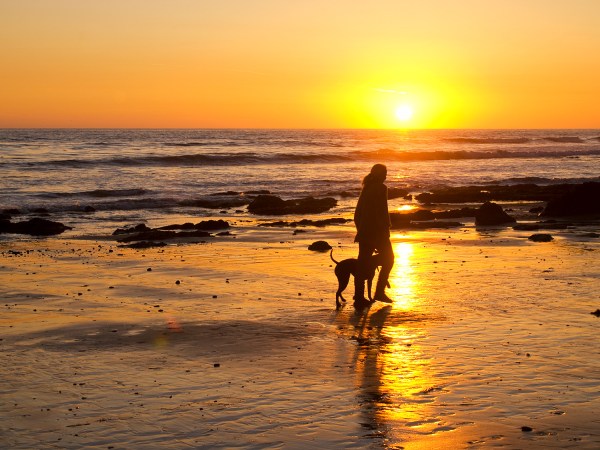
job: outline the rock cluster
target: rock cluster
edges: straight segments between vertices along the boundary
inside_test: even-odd
[[[299,221],[280,221],[263,223],[258,226],[267,227],[292,227],[292,228],[308,226],[320,227],[324,227],[330,225],[337,225],[346,223],[351,221],[351,219],[337,218],[331,218],[327,219],[315,220],[307,219],[303,219]]]
[[[298,199],[284,200],[277,196],[273,195],[258,195],[248,206],[248,211],[253,214],[264,215],[306,214],[326,212],[337,205],[337,200],[331,197],[319,198],[309,197]]]
[[[557,198],[566,192],[572,189],[573,185],[566,184],[542,186],[534,184],[519,184],[515,185],[464,186],[460,187],[449,187],[420,194],[415,197],[421,203],[476,203],[490,201],[518,201],[522,200],[535,201],[549,201]]]
[[[72,228],[61,223],[41,218],[33,218],[28,220],[14,223],[7,219],[0,220],[0,233],[4,233],[25,234],[35,236],[48,236],[62,234],[64,231],[72,229]]]
[[[581,216],[596,215],[600,214],[600,182],[588,182],[577,186],[556,199],[549,201],[546,207],[541,214],[543,216],[562,217],[569,216]]]
[[[208,237],[212,235],[206,230],[217,230],[228,229],[230,226],[228,222],[221,220],[210,220],[206,221],[202,221],[196,224],[189,223],[181,224],[175,224],[157,228],[152,228],[148,227],[144,224],[140,224],[133,227],[123,228],[119,228],[113,232],[113,236],[119,236],[116,241],[125,243],[134,242],[141,242],[145,241],[145,244],[139,244],[138,248],[145,248],[143,245],[149,246],[147,242],[161,241],[182,238],[191,238]]]

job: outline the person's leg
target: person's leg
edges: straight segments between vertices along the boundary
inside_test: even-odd
[[[394,264],[394,255],[391,241],[387,239],[376,247],[382,259],[382,266],[379,274],[374,297],[375,300],[391,303],[393,301],[385,294],[385,290],[391,270]]]
[[[359,252],[357,260],[357,264],[354,281],[355,285],[355,292],[354,294],[355,306],[363,306],[364,303],[368,303],[364,295],[364,287],[367,276],[366,272],[369,265],[369,261],[374,251],[374,245],[369,242],[359,242]]]

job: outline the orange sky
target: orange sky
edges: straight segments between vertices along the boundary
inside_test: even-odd
[[[372,0],[368,1],[195,0],[1,0],[0,5],[0,127],[214,127],[311,128],[600,128],[600,1],[592,0]],[[414,113],[411,119],[401,123],[393,112],[401,105],[408,105]]]

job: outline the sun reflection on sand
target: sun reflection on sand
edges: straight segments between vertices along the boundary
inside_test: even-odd
[[[412,260],[415,250],[414,242],[395,242],[393,245],[394,248],[395,260],[394,266],[390,275],[390,286],[389,295],[394,301],[394,306],[408,311],[414,307],[417,300],[417,294],[419,290],[419,282],[415,275],[411,260]]]
[[[388,443],[406,442],[406,432],[413,436],[435,433],[440,421],[439,417],[434,417],[432,406],[442,388],[437,385],[430,368],[431,361],[421,348],[421,341],[426,338],[427,330],[423,323],[429,319],[413,312],[400,310],[394,305],[353,315],[350,321],[353,334],[351,338],[357,342],[355,354],[355,367],[356,383],[359,393],[358,397],[366,420],[363,426],[374,430],[373,437],[383,438]]]
[[[426,284],[421,278],[421,273],[414,263],[420,259],[419,247],[408,235],[393,235],[392,239],[395,256],[395,264],[390,277],[391,288],[387,291],[394,300],[392,305],[381,306],[376,304],[368,310],[358,311],[347,317],[350,327],[340,327],[340,331],[356,342],[354,371],[359,400],[365,421],[361,425],[370,430],[367,435],[384,441],[386,448],[393,448],[400,443],[405,448],[419,448],[419,442],[438,443],[451,444],[456,434],[455,428],[449,424],[444,416],[439,414],[439,398],[448,388],[436,375],[433,356],[422,346],[428,336],[429,326],[436,318],[422,312],[421,300],[426,297]],[[343,320],[344,315],[339,315],[338,320]]]

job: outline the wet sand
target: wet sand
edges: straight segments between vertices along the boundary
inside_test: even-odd
[[[255,229],[197,243],[141,250],[119,248],[110,240],[77,239],[73,236],[0,242],[1,335],[0,441],[4,448],[391,448],[396,449],[497,448],[598,448],[600,444],[600,319],[590,313],[600,308],[599,240],[585,236],[595,228],[552,232],[555,241],[539,244],[526,240],[530,233],[501,228],[481,231],[468,224],[462,229],[393,233],[396,263],[391,277],[393,305],[376,304],[367,311],[355,311],[351,305],[335,311],[336,281],[328,254],[307,251],[309,243],[323,238],[333,245],[336,260],[357,255],[351,225],[292,234],[290,229]]]

